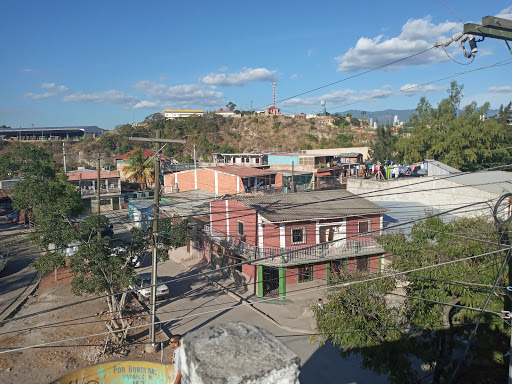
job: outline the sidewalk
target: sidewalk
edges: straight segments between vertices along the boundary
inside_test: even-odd
[[[206,273],[212,271],[208,266],[203,268],[204,273],[203,277],[225,291],[225,292],[236,300],[240,300],[256,313],[275,325],[288,331],[303,334],[310,334],[315,332],[315,321],[310,307],[316,305],[318,298],[325,296],[325,287],[319,287],[318,282],[310,282],[292,285],[288,286],[288,293],[289,297],[284,299],[268,297],[259,297],[253,294],[251,290],[246,285],[238,283],[231,277],[225,275]],[[173,250],[171,255],[171,259],[189,268],[196,266],[202,260],[197,258],[193,258],[183,249]],[[255,284],[252,281],[250,285]]]

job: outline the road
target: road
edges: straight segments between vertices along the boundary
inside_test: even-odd
[[[188,266],[169,260],[158,265],[158,276],[165,281],[169,281],[170,299],[158,302],[157,317],[172,334],[184,334],[205,327],[217,324],[240,321],[264,328],[273,334],[300,357],[301,363],[301,369],[300,380],[302,384],[315,383],[355,383],[360,384],[371,383],[378,384],[387,382],[386,377],[377,375],[370,371],[360,369],[361,358],[356,355],[346,359],[341,358],[338,349],[329,345],[321,346],[309,342],[311,336],[285,330],[275,325],[238,300],[216,288],[202,277],[194,275],[203,269],[197,265]],[[177,282],[171,282],[176,278],[190,277]],[[149,267],[142,267],[140,273],[149,271]],[[281,307],[281,311],[286,310]]]
[[[38,254],[36,249],[32,246],[28,245],[23,239],[27,232],[26,226],[12,224],[2,220],[0,223],[0,247],[8,249],[8,259],[6,267],[0,273],[0,318],[7,315],[16,307],[18,299],[24,296],[28,288],[37,278],[36,270],[28,265],[35,259]]]

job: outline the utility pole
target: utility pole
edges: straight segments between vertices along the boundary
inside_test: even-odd
[[[291,193],[294,193],[295,191],[294,174],[294,161],[292,161],[292,172],[291,189]]]
[[[150,344],[146,344],[145,350],[149,353],[157,352],[159,344],[156,343],[155,338],[156,305],[157,264],[158,231],[159,208],[160,194],[160,157],[161,143],[185,143],[185,140],[178,140],[160,139],[160,130],[157,130],[155,139],[132,137],[128,140],[138,141],[155,142],[155,149],[154,180],[154,206],[153,229],[152,260],[151,283],[150,312],[150,322],[149,326]]]
[[[100,215],[101,213],[101,189],[100,185],[101,177],[100,158],[100,155],[98,152],[97,165],[97,183],[96,187],[97,197],[97,214]]]
[[[64,172],[66,175],[67,171],[66,162],[66,156],[65,143],[63,140],[63,160]]]
[[[512,41],[512,21],[510,20],[494,17],[492,16],[482,17],[482,25],[472,23],[468,23],[464,24],[463,33],[472,35],[485,37],[488,38],[499,39],[507,41]]]
[[[193,151],[194,169],[194,189],[197,189],[197,171],[196,154],[196,146],[194,143],[193,147]]]

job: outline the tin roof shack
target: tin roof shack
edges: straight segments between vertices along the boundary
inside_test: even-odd
[[[207,167],[190,170],[186,170],[176,173],[168,172],[164,174],[164,193],[168,193],[175,192],[177,187],[179,191],[203,190],[211,192],[217,195],[236,194],[270,189],[282,187],[282,175],[275,171],[235,165],[225,165],[223,166]]]
[[[88,211],[97,212],[97,192],[98,188],[97,181],[98,170],[80,169],[79,170],[67,172],[66,174],[70,183],[76,187],[80,192],[85,209]],[[111,209],[115,210],[119,209],[119,199],[121,192],[121,183],[120,176],[118,171],[110,171],[100,170],[100,204]]]
[[[234,264],[240,261],[251,261],[239,267],[245,278],[256,282],[256,293],[260,296],[286,296],[286,285],[311,281],[324,284],[336,273],[342,270],[352,273],[359,271],[369,271],[376,272],[381,270],[381,256],[384,250],[377,243],[375,238],[380,235],[385,208],[343,190],[330,190],[276,195],[265,195],[248,197],[240,196],[222,201],[215,201],[210,204],[211,208],[210,226],[204,229],[213,246],[204,248],[203,255],[212,265],[225,265]]]

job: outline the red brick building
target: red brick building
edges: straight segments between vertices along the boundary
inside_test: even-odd
[[[383,250],[376,242],[375,238],[380,235],[385,208],[344,190],[331,190],[277,195],[241,196],[227,200],[210,202],[210,226],[207,231],[212,243],[210,246],[203,246],[203,256],[214,265],[228,265],[244,260],[253,262],[241,266],[240,272],[256,283],[256,291],[259,296],[272,295],[286,296],[286,285],[315,280],[329,281],[334,274],[343,270],[349,273],[360,271],[369,271],[376,272],[381,270],[381,257]]]
[[[164,174],[164,193],[170,193],[176,190],[176,184],[180,191],[202,190],[211,192],[221,196],[227,194],[237,194],[273,188],[280,188],[283,186],[282,175],[274,171],[263,169],[234,165],[228,165],[224,166],[220,166],[201,168],[172,173],[168,173]]]

